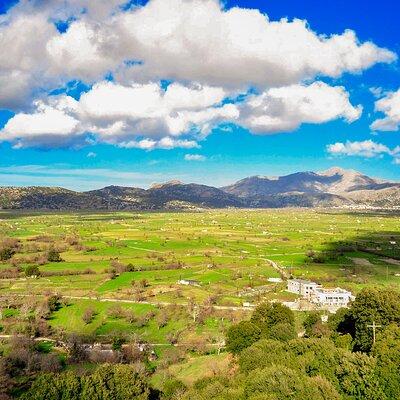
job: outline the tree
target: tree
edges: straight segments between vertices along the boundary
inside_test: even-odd
[[[297,335],[294,326],[290,324],[286,323],[278,323],[270,328],[269,333],[268,331],[267,337],[270,339],[281,341],[288,341],[293,339],[297,337]]]
[[[57,400],[61,398],[59,388],[58,388],[61,378],[54,374],[40,374],[36,379],[29,390],[19,398],[22,400]],[[72,395],[67,399],[72,400],[79,400],[78,394],[75,396]]]
[[[310,312],[307,316],[303,322],[303,325],[305,329],[305,337],[317,337],[330,336],[331,330],[328,324],[322,322],[321,317],[321,313],[317,312]]]
[[[376,375],[380,384],[388,399],[397,398],[400,393],[400,327],[395,324],[391,324],[378,336],[378,340],[372,348],[372,353],[375,357],[377,361]]]
[[[53,248],[50,248],[47,254],[47,260],[50,262],[62,262],[63,260],[61,257],[59,252]]]
[[[95,314],[95,312],[93,308],[91,307],[87,307],[89,308],[86,308],[82,316],[82,320],[87,324],[91,323]]]
[[[293,326],[295,324],[293,312],[287,307],[279,303],[264,303],[258,306],[257,306],[253,313],[250,321],[254,324],[260,329],[262,337],[268,337],[268,333],[272,327],[278,324],[287,324]]]
[[[50,311],[51,312],[58,311],[61,306],[60,299],[62,298],[58,295],[53,295],[49,297],[48,297],[47,301],[48,307]]]
[[[9,247],[5,247],[5,248],[0,249],[0,261],[6,261],[12,258],[12,257],[15,253],[15,250]]]
[[[244,349],[250,346],[261,338],[261,331],[259,327],[250,321],[242,321],[235,325],[232,325],[228,330],[226,336],[226,349],[230,352],[234,354],[238,354]]]
[[[81,399],[89,400],[106,399],[125,400],[130,399],[141,400],[145,400],[149,399],[150,393],[150,389],[144,377],[135,372],[133,367],[125,365],[115,365],[113,366],[105,364],[97,368],[93,374],[81,378],[82,391],[81,394]]]
[[[53,374],[43,374],[38,376],[29,390],[20,398],[23,400],[58,400],[62,399],[71,400],[104,400],[108,399],[119,400],[126,400],[130,399],[141,400],[148,400],[150,397],[151,390],[143,376],[135,372],[134,368],[126,365],[106,365],[99,366],[91,375],[78,376],[75,372],[69,372],[57,375]]]
[[[83,341],[81,337],[80,337],[75,334],[71,334],[67,339],[66,345],[69,358],[72,362],[77,362],[75,363],[81,362],[87,359],[87,353],[83,345]]]
[[[40,271],[38,267],[34,265],[28,265],[25,270],[25,275],[28,277],[36,276],[40,276]]]
[[[256,370],[251,374],[248,375],[245,385],[244,393],[246,399],[262,399],[264,398],[278,400],[285,400],[289,399],[298,400],[308,399],[319,400],[329,399],[333,400],[335,399],[339,400],[340,396],[331,383],[322,377],[311,378],[302,373],[283,366],[273,366],[260,370]]]
[[[162,398],[164,400],[180,398],[176,396],[178,396],[182,395],[186,390],[186,386],[185,385],[182,381],[175,379],[168,379],[163,383]]]
[[[335,374],[338,380],[341,391],[347,398],[358,399],[384,399],[385,397],[375,376],[375,369],[376,361],[374,358],[359,352],[353,353],[346,351],[341,351],[340,361],[335,371]]]
[[[354,350],[358,351],[367,352],[371,350],[373,343],[373,330],[368,326],[374,322],[384,327],[393,322],[400,325],[400,294],[394,290],[386,289],[379,290],[372,288],[366,288],[359,293],[347,313],[343,313],[343,320],[339,321],[338,325],[342,330],[343,333],[349,333],[353,336]]]

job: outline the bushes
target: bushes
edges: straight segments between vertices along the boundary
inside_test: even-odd
[[[267,303],[263,303],[256,308],[253,313],[251,318],[251,322],[258,326],[261,331],[262,337],[267,337],[272,327],[278,324],[287,324],[294,327],[294,315],[292,311],[287,307],[279,303],[275,303],[271,304]]]
[[[150,398],[150,389],[144,377],[135,372],[133,367],[125,365],[115,365],[111,366],[106,364],[97,368],[92,374],[80,376],[73,372],[64,373],[59,375],[49,374],[45,374],[38,377],[33,384],[29,391],[22,396],[20,400],[57,400],[61,399],[76,400],[106,400],[108,399],[121,400],[133,399],[138,400],[146,400]]]
[[[47,258],[48,262],[62,262],[63,260],[60,255],[60,254],[56,249],[52,248],[50,248],[47,254]]]
[[[254,311],[251,317],[250,321],[242,321],[236,325],[232,325],[228,330],[226,336],[226,349],[234,354],[238,354],[244,349],[250,346],[261,338],[268,338],[285,341],[295,338],[296,334],[294,326],[294,314],[289,308],[279,303],[270,304],[265,303],[258,306]]]
[[[234,354],[239,354],[243,350],[259,340],[261,336],[261,331],[259,327],[250,321],[242,321],[236,325],[232,325],[228,330],[226,336],[226,349]]]
[[[11,248],[8,247],[0,249],[0,261],[6,261],[12,258],[12,257],[15,253],[15,251]]]
[[[363,289],[358,295],[348,310],[342,311],[332,318],[332,322],[330,322],[337,332],[352,335],[353,339],[353,349],[357,351],[368,352],[372,349],[373,337],[372,329],[368,326],[374,322],[384,327],[392,323],[400,324],[400,294],[394,290],[386,289],[382,290],[372,289]]]
[[[340,399],[339,394],[329,381],[321,377],[314,379],[283,366],[273,366],[262,370],[257,370],[248,376],[245,385],[244,394],[246,399],[260,399],[264,398],[278,400],[296,399],[300,400],[307,399],[320,400],[329,399],[331,400]],[[260,397],[265,395],[269,397]]]
[[[27,277],[40,276],[40,271],[38,267],[34,265],[28,265],[25,270],[25,274]]]
[[[82,320],[87,324],[91,323],[95,315],[95,310],[91,307],[87,307],[89,308],[86,308],[82,316]]]

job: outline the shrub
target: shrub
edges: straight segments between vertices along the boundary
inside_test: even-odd
[[[38,267],[34,265],[30,265],[26,267],[25,271],[25,275],[28,277],[36,276],[40,276],[40,271]]]
[[[47,260],[50,262],[61,262],[63,261],[61,257],[59,252],[53,248],[50,248],[47,254]]]

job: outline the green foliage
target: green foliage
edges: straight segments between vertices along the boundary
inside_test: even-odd
[[[50,248],[47,254],[47,260],[50,262],[62,262],[63,260],[61,257],[59,252],[53,248]]]
[[[267,337],[274,340],[283,341],[288,341],[296,338],[297,334],[294,326],[290,324],[286,323],[278,323],[270,328],[269,333],[268,331]]]
[[[15,250],[9,247],[5,247],[5,248],[0,249],[0,261],[6,261],[12,258],[12,257],[15,253]]]
[[[261,331],[259,327],[253,323],[249,321],[243,321],[235,325],[232,325],[228,330],[226,336],[226,349],[234,354],[238,354],[244,349],[250,346],[261,338]]]
[[[350,398],[359,399],[374,399],[379,400],[384,398],[384,394],[377,381],[374,375],[375,369],[375,359],[363,353],[352,353],[342,351],[338,364],[336,367],[335,374],[338,380],[341,391]]]
[[[60,300],[60,296],[56,295],[51,295],[47,300],[47,304],[50,311],[50,312],[54,312],[58,310],[61,306]]]
[[[322,322],[321,317],[321,312],[310,312],[307,316],[303,322],[303,326],[305,330],[305,337],[319,337],[330,336],[331,332],[328,324]]]
[[[282,400],[292,399],[297,400],[311,399],[315,400],[332,399],[340,399],[340,396],[333,386],[326,379],[319,377],[314,379],[289,368],[282,366],[274,366],[260,370],[256,370],[248,376],[245,385],[245,398],[251,400],[261,399]]]
[[[352,304],[348,312],[342,312],[342,320],[337,322],[338,330],[340,329],[343,333],[349,333],[353,335],[354,350],[368,352],[371,350],[373,342],[373,332],[370,326],[373,322],[384,327],[392,323],[400,324],[400,293],[387,289],[379,290],[371,288],[367,288],[362,290],[357,296],[355,300]]]
[[[258,306],[257,306],[253,313],[251,318],[251,322],[258,326],[261,331],[262,337],[267,337],[269,332],[272,327],[278,324],[288,324],[294,326],[294,315],[292,311],[287,307],[279,303],[264,303]]]
[[[141,400],[146,400],[150,398],[150,389],[145,380],[144,377],[135,372],[134,368],[126,365],[106,365],[99,366],[91,375],[79,376],[72,372],[64,373],[59,375],[49,374],[40,375],[34,382],[30,390],[21,397],[21,400],[105,400],[111,399],[116,400],[126,400],[130,399]]]
[[[40,272],[39,268],[35,265],[28,265],[25,270],[25,275],[28,277],[36,276],[40,276]]]
[[[372,349],[372,354],[376,357],[377,363],[377,370],[376,374],[379,382],[388,399],[393,399],[399,396],[400,392],[400,327],[394,324],[390,324],[379,336],[377,341]]]
[[[121,337],[113,337],[112,342],[112,349],[115,350],[121,350],[122,348],[122,346],[125,341],[125,339]]]
[[[182,398],[182,400],[224,400],[228,399],[231,400],[242,400],[244,399],[243,395],[244,387],[243,377],[239,375],[235,376],[233,380],[228,377],[219,375],[215,377],[203,379],[197,382],[192,389],[187,392]]]
[[[327,339],[296,339],[285,343],[271,340],[261,340],[241,352],[239,359],[240,370],[250,376],[254,375],[256,371],[277,368],[288,368],[300,377],[304,375],[315,378],[320,377],[329,382],[341,394],[353,399],[384,399],[384,384],[381,388],[376,378],[377,368],[375,358],[361,353],[355,353],[335,347],[334,343]],[[387,383],[388,387],[387,392],[391,393],[398,389],[395,382],[397,372],[395,368],[394,373]],[[398,359],[394,355],[393,364]],[[301,389],[295,389],[302,393]]]
[[[187,389],[185,384],[181,381],[176,379],[170,379],[165,381],[163,385],[162,396],[162,400],[165,400],[174,399],[178,397],[183,394],[186,390]]]

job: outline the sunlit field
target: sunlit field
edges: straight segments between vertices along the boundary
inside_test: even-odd
[[[175,213],[37,214],[0,213],[0,234],[3,240],[18,239],[18,246],[12,258],[1,263],[0,293],[4,296],[26,297],[57,293],[68,299],[68,305],[53,313],[50,323],[54,328],[100,336],[116,332],[138,332],[154,343],[166,343],[167,333],[185,328],[188,316],[176,317],[159,329],[155,316],[161,307],[187,306],[191,304],[209,304],[226,311],[245,313],[243,302],[255,304],[264,300],[293,300],[296,296],[286,292],[285,278],[292,276],[310,279],[329,287],[341,286],[356,293],[362,288],[369,285],[400,287],[400,252],[397,244],[400,239],[399,219],[397,215],[358,213],[289,209],[291,210],[224,210],[195,213]],[[134,325],[106,310],[116,305],[139,316],[149,313],[150,324],[144,326]],[[205,325],[194,333],[201,335],[205,332],[216,332],[219,328],[216,315],[209,315]],[[48,262],[42,258],[51,247],[60,252],[62,262]],[[26,276],[25,272],[29,265],[39,265],[40,276]],[[81,318],[88,307],[93,308],[93,317],[88,324]],[[180,280],[195,281],[193,285],[181,285]],[[269,278],[283,278],[283,283],[270,282]]]

